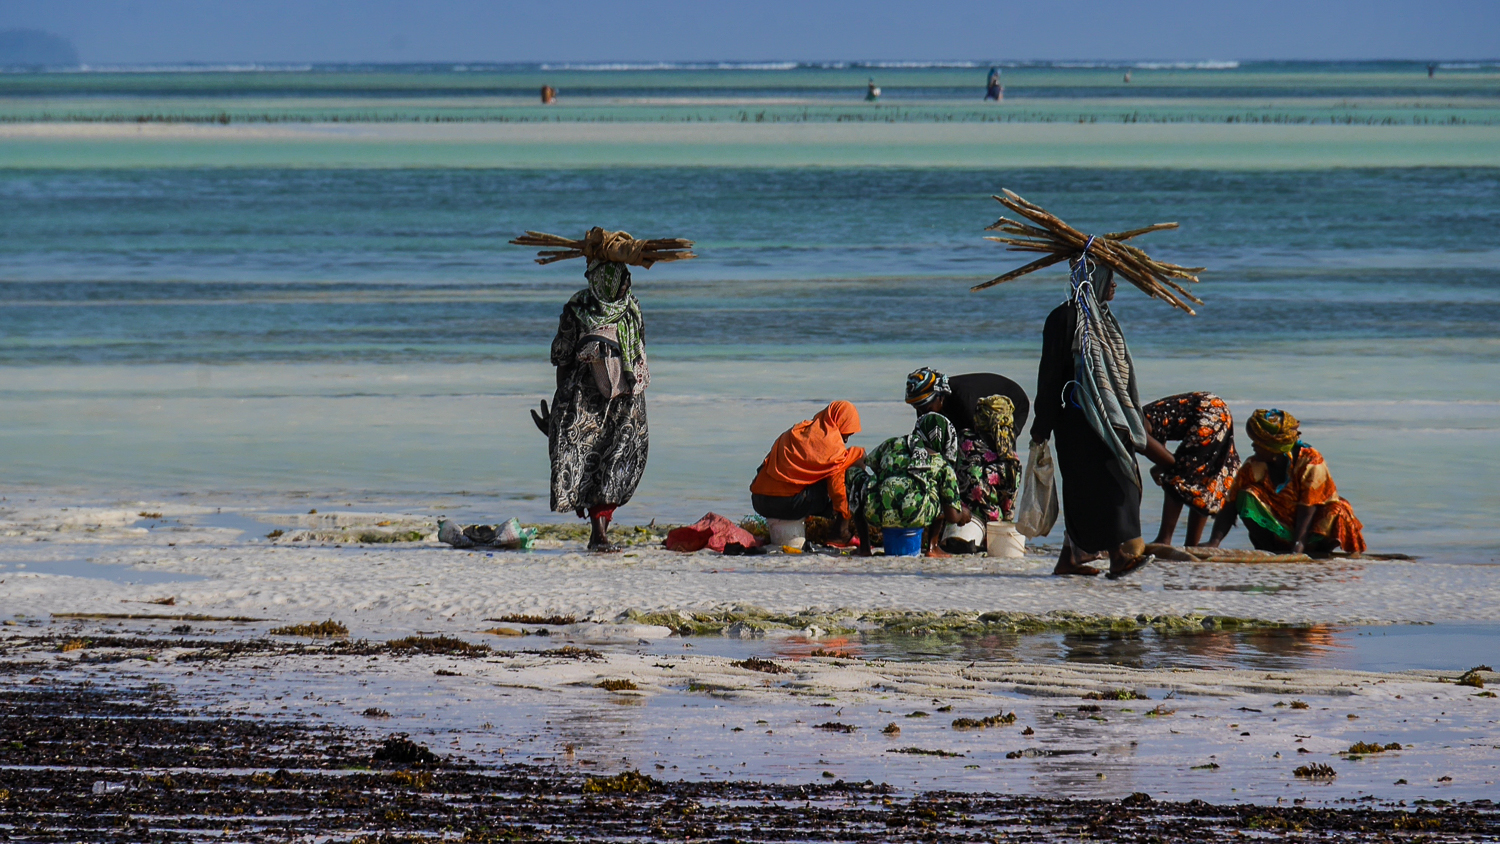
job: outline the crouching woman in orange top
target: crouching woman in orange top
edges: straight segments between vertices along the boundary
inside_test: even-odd
[[[1243,520],[1253,546],[1258,550],[1325,555],[1337,547],[1352,555],[1366,551],[1361,525],[1348,501],[1340,497],[1322,454],[1300,440],[1299,420],[1282,410],[1256,410],[1245,426],[1255,453],[1241,465],[1228,494],[1226,504],[1216,518],[1209,545],[1217,547],[1238,519]]]
[[[798,520],[811,516],[821,516],[837,520],[835,528],[840,539],[850,536],[849,520],[851,516],[845,483],[846,470],[864,459],[864,449],[846,446],[849,437],[861,430],[858,412],[852,402],[834,401],[812,419],[800,422],[780,436],[761,465],[751,486],[753,509],[764,518]]]

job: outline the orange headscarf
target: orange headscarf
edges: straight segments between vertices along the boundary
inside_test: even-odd
[[[853,403],[841,400],[833,402],[812,419],[800,422],[779,437],[761,466],[750,488],[753,493],[779,497],[796,495],[807,487],[827,479],[830,498],[837,514],[845,519],[850,515],[845,487],[845,470],[864,455],[863,448],[846,446],[843,437],[861,431],[859,415]]]

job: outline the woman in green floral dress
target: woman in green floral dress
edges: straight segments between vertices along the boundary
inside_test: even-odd
[[[957,460],[958,434],[949,420],[935,412],[920,417],[912,434],[886,440],[869,455],[863,467],[852,467],[846,475],[846,486],[859,531],[868,539],[868,528],[924,528],[923,547],[927,556],[949,556],[934,544],[944,521],[959,524],[968,523],[971,515],[960,499],[958,478],[954,466]],[[862,546],[868,554],[869,542]]]

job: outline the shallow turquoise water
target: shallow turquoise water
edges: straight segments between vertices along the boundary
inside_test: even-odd
[[[526,228],[575,234],[596,223],[645,235],[684,235],[699,241],[699,260],[636,273],[653,365],[651,466],[625,521],[693,520],[710,508],[734,515],[748,511],[745,486],[772,438],[834,397],[860,402],[867,449],[911,423],[899,394],[904,373],[927,363],[953,372],[992,370],[1031,382],[1042,319],[1064,297],[1062,273],[1042,274],[978,294],[967,287],[1021,263],[981,236],[1000,210],[988,194],[1009,186],[1090,231],[1176,219],[1183,228],[1142,239],[1154,256],[1207,268],[1198,317],[1189,317],[1125,288],[1116,306],[1139,360],[1146,398],[1199,388],[1220,392],[1238,415],[1270,405],[1298,413],[1379,547],[1479,562],[1495,561],[1493,460],[1500,451],[1500,403],[1496,403],[1500,170],[1483,168],[1281,171],[646,168],[585,170],[386,170],[176,169],[0,170],[0,396],[6,403],[3,473],[12,492],[111,500],[183,495],[201,501],[344,500],[484,518],[546,517],[546,453],[525,412],[552,389],[545,353],[561,305],[582,282],[578,262],[542,267],[506,241]],[[1148,495],[1146,523],[1160,504]]]

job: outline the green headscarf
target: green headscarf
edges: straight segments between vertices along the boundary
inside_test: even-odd
[[[940,414],[928,413],[919,418],[909,442],[913,456],[916,460],[925,463],[933,456],[940,456],[951,464],[957,461],[958,434],[950,420]]]
[[[638,301],[630,292],[632,276],[624,263],[590,259],[585,274],[590,288],[574,296],[568,306],[587,334],[604,327],[613,326],[616,330],[622,358],[622,370],[634,377],[634,364],[643,357],[643,319]]]

